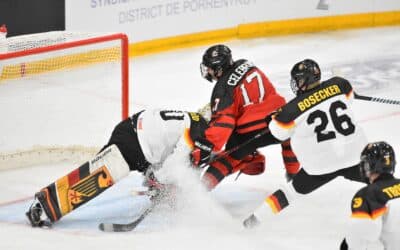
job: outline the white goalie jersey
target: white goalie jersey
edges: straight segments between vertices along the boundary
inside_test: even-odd
[[[139,115],[137,123],[137,133],[139,142],[146,160],[154,166],[161,165],[169,155],[170,155],[176,150],[185,150],[187,158],[191,149],[192,151],[193,145],[192,138],[202,131],[202,126],[206,126],[206,122],[196,113],[177,111],[156,109],[154,110],[145,110]]]
[[[356,123],[351,106],[351,103],[354,98],[352,87],[348,81],[339,77],[334,77],[324,82],[318,87],[298,96],[287,104],[274,115],[269,125],[272,134],[277,138],[281,140],[285,140],[291,138],[292,147],[304,170],[311,175],[318,175],[333,172],[340,169],[350,167],[358,164],[361,152],[367,142],[364,132]]]

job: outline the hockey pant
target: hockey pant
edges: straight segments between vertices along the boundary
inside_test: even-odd
[[[329,182],[335,178],[341,176],[347,179],[355,181],[364,182],[364,179],[361,177],[358,164],[352,167],[341,169],[335,172],[321,175],[309,175],[303,168],[294,176],[292,181],[283,185],[280,189],[277,190],[266,198],[261,206],[257,208],[254,214],[258,220],[262,221],[273,215],[278,213],[298,198],[310,193]]]
[[[89,201],[107,189],[122,178],[128,175],[130,171],[129,167],[119,150],[117,146],[113,145],[106,148],[92,159],[92,160],[85,163],[76,169],[47,186],[40,191],[42,193],[40,202],[48,218],[53,222],[57,221],[63,216],[69,213]]]
[[[284,141],[282,142],[278,140],[270,133],[266,133],[230,154],[234,159],[242,159],[256,151],[258,149],[267,146],[277,144],[281,144],[281,152],[283,161],[286,171],[289,175],[293,175],[297,173],[300,169],[300,165],[295,154],[292,149],[291,145],[290,140]],[[225,150],[229,150],[229,149],[241,144],[256,136],[261,131],[259,130],[254,131],[242,134],[237,133],[233,133],[229,139],[226,146]]]
[[[129,118],[122,121],[115,127],[107,144],[103,148],[100,152],[106,148],[112,145],[117,145],[117,146],[125,160],[128,164],[131,171],[137,170],[138,171],[144,173],[151,164],[146,160],[141,148],[136,131],[137,127],[137,121],[140,111]]]

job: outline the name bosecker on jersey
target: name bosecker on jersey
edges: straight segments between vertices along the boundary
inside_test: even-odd
[[[313,92],[313,93],[297,103],[298,107],[300,111],[304,111],[309,108],[331,97],[335,96],[339,94],[342,94],[341,90],[337,84],[333,84],[333,85],[325,87],[317,91]]]
[[[300,115],[308,110],[329,99],[336,96],[340,95],[344,95],[348,96],[352,91],[352,87],[348,81],[340,77],[334,77],[326,81],[322,82],[320,86],[305,93],[296,97],[285,106],[277,116],[278,120],[285,123],[288,123],[294,120]],[[290,112],[285,112],[286,108],[290,110]]]

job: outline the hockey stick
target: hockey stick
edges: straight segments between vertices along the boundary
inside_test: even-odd
[[[354,93],[354,98],[357,99],[361,100],[377,102],[382,103],[389,104],[400,105],[400,101],[396,100],[393,100],[381,98],[367,96],[361,95]]]
[[[107,232],[126,232],[134,230],[147,216],[150,212],[151,213],[154,208],[158,203],[158,202],[153,200],[150,206],[136,219],[129,223],[124,224],[114,223],[100,223],[98,228],[102,231]],[[133,195],[139,195],[137,196],[146,195],[151,197],[155,197],[158,193],[160,191],[154,190],[134,190],[130,193]]]
[[[150,212],[151,213],[154,208],[156,204],[156,202],[152,202],[152,204],[136,219],[131,222],[126,224],[110,223],[100,223],[98,228],[102,231],[107,232],[126,232],[134,230],[147,216]]]
[[[153,202],[150,207],[147,208],[138,218],[131,222],[126,224],[110,223],[100,223],[98,228],[102,231],[107,232],[126,232],[134,230],[147,216],[154,208],[157,204],[157,202]],[[232,148],[219,154],[207,156],[210,158],[210,162],[220,159],[232,153],[245,146],[269,132],[270,132],[269,128],[265,128],[251,138],[244,142],[239,144]],[[132,194],[135,195],[145,195],[149,194],[148,191],[133,191]],[[206,163],[200,166],[202,168],[210,164]]]
[[[262,130],[251,138],[244,142],[240,144],[239,144],[232,148],[226,151],[224,151],[218,154],[212,154],[205,158],[207,159],[205,160],[210,159],[207,163],[204,163],[198,167],[203,168],[210,164],[210,163],[220,159],[238,150],[244,146],[245,146],[264,135],[270,132],[269,128],[268,127]]]

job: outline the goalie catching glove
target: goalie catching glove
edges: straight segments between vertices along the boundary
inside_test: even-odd
[[[192,151],[190,157],[192,164],[196,167],[201,167],[205,164],[208,164],[212,160],[211,158],[214,146],[211,142],[204,138],[200,138],[196,140],[195,139],[194,144],[195,148]]]

